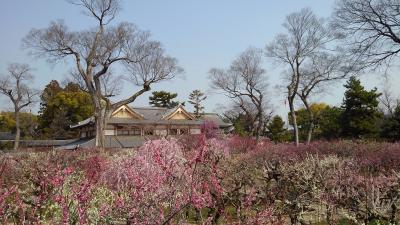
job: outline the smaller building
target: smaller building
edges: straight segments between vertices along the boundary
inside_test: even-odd
[[[114,111],[106,122],[106,127],[104,132],[105,136],[134,136],[138,137],[149,136],[163,136],[176,135],[197,134],[201,134],[201,125],[205,123],[206,120],[211,121],[217,125],[221,131],[228,130],[233,125],[223,121],[219,115],[214,113],[206,113],[200,118],[195,118],[194,115],[185,110],[181,104],[172,109],[153,107],[131,107],[125,104]],[[78,129],[81,138],[90,138],[95,136],[94,118],[92,117],[71,126],[71,129]]]

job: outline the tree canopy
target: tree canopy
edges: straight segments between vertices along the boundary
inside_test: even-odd
[[[392,141],[400,140],[400,104],[397,104],[392,115],[387,115],[384,120],[382,124],[381,137]]]
[[[8,65],[7,74],[0,74],[0,94],[6,96],[12,104],[14,113],[15,125],[14,150],[19,149],[19,140],[21,135],[20,122],[20,112],[25,108],[34,104],[38,93],[36,90],[31,87],[34,77],[31,73],[33,69],[27,64],[13,63]]]
[[[21,137],[26,139],[30,139],[35,137],[36,135],[35,130],[38,124],[38,117],[35,115],[31,113],[27,112],[20,112],[19,115],[20,119],[20,123]],[[15,119],[14,112],[0,112],[0,132],[8,132],[15,133],[16,131],[16,123]]]
[[[153,93],[152,91],[152,96],[149,97],[149,104],[155,107],[170,108],[177,107],[175,106],[179,105],[179,101],[172,101],[177,97],[177,93],[173,93],[164,91],[154,91]]]
[[[268,135],[271,140],[275,142],[279,142],[286,141],[290,139],[290,136],[288,136],[287,130],[285,127],[285,123],[281,117],[277,115],[273,117],[270,122],[267,126],[268,131]]]
[[[368,91],[362,86],[360,80],[355,77],[351,77],[348,81],[344,86],[346,89],[344,99],[342,105],[343,111],[341,123],[342,123],[342,133],[344,137],[357,138],[375,137],[379,132],[379,128],[378,124],[381,114],[378,109],[379,100],[378,99],[381,94],[377,92],[376,88]]]
[[[72,138],[76,136],[76,133],[69,130],[69,126],[85,119],[93,115],[93,106],[89,94],[80,90],[78,85],[74,83],[68,83],[65,87],[61,87],[57,81],[52,80],[45,88],[41,96],[41,105],[39,113],[39,125],[38,130],[41,137],[46,138],[54,138],[59,139]]]
[[[47,28],[37,29],[32,29],[23,40],[24,46],[30,49],[32,54],[47,58],[51,62],[56,62],[67,59],[74,60],[73,73],[78,75],[83,81],[86,90],[90,97],[94,109],[93,113],[96,127],[95,146],[104,148],[105,137],[104,132],[107,119],[113,111],[121,106],[134,102],[139,96],[150,90],[152,84],[171,79],[184,70],[177,65],[177,60],[167,55],[160,42],[150,39],[150,33],[139,29],[133,23],[125,22],[113,23],[121,7],[121,0],[70,0],[72,4],[80,7],[93,21],[95,26],[79,31],[72,31],[60,20],[51,22]],[[103,82],[110,70],[118,65],[125,69],[125,78],[136,86],[139,90],[130,90],[129,96],[118,101],[111,101]]]
[[[188,102],[193,105],[194,109],[195,109],[194,112],[195,117],[198,118],[204,113],[204,106],[200,103],[203,101],[207,98],[204,93],[197,89],[191,92],[189,96],[189,100]]]

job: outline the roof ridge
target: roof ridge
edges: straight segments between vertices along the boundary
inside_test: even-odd
[[[146,107],[137,107],[129,106],[133,109],[141,109],[156,110],[168,110],[168,108],[158,107],[150,107],[152,106]]]

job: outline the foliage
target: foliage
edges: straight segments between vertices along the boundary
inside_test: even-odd
[[[85,119],[93,115],[93,107],[89,94],[81,90],[77,84],[73,83],[68,83],[65,87],[61,87],[57,81],[52,80],[45,88],[41,96],[41,105],[39,113],[39,124],[38,129],[40,138],[67,139],[76,137],[76,132],[70,130],[69,126]]]
[[[201,125],[200,130],[201,128],[201,133],[205,135],[205,137],[209,138],[213,138],[217,137],[218,131],[218,126],[214,121],[210,120],[205,120],[203,124]]]
[[[233,124],[234,128],[234,132],[239,135],[243,135],[242,136],[251,134],[252,132],[253,123],[252,118],[250,118],[247,114],[241,113],[238,114],[233,116],[229,116],[225,115],[225,116],[229,121],[229,122]]]
[[[149,104],[155,107],[172,108],[173,108],[180,104],[179,103],[178,101],[173,101],[173,99],[177,97],[177,93],[172,93],[164,91],[154,91],[153,93],[152,91],[152,96],[149,97]]]
[[[267,126],[268,132],[268,136],[272,141],[277,142],[281,142],[290,140],[290,136],[287,135],[287,130],[285,127],[285,123],[280,116],[276,115],[278,116],[274,116],[271,121]]]
[[[341,108],[337,107],[333,107],[327,106],[321,113],[319,123],[318,123],[320,131],[320,137],[328,140],[335,139],[339,138],[341,134],[341,119],[343,111]]]
[[[381,115],[378,109],[378,105],[379,103],[378,98],[381,94],[377,92],[376,88],[369,91],[365,90],[360,81],[360,80],[352,76],[344,86],[347,90],[345,91],[345,95],[342,106],[343,110],[342,119],[342,133],[344,137],[358,138],[369,137],[374,137],[378,134],[379,130],[378,125],[378,121]]]
[[[396,141],[400,140],[400,104],[398,104],[394,110],[393,114],[385,117],[382,124],[381,137],[385,138],[392,141]]]
[[[204,93],[197,89],[191,92],[189,96],[189,100],[188,102],[193,105],[194,109],[195,109],[194,112],[195,117],[197,118],[201,117],[204,112],[204,106],[201,105],[201,102],[205,100],[207,97]]]
[[[31,113],[25,112],[19,112],[20,122],[21,136],[25,138],[31,138],[35,135],[34,130],[36,128],[38,121],[38,117],[35,115]],[[0,112],[0,131],[3,132],[9,132],[14,133],[16,129],[15,125],[15,121],[14,112]]]
[[[307,133],[310,127],[310,122],[308,113],[306,108],[302,108],[295,111],[297,122],[297,124],[299,128],[299,135],[300,139],[305,140],[306,140],[307,136]],[[314,118],[314,136],[318,138],[321,134],[321,130],[319,129],[319,125],[321,121],[322,120],[326,120],[321,115],[328,105],[324,103],[314,103],[310,105],[310,108],[313,114]],[[292,120],[289,112],[289,124],[292,125]]]
[[[341,132],[342,126],[341,121],[343,110],[337,107],[332,107],[323,103],[316,104],[312,104],[310,107],[313,113],[314,117],[314,135],[316,139],[328,139],[328,140],[340,138],[341,136]],[[309,120],[307,111],[304,107],[296,111],[297,121],[299,126],[300,136],[301,139],[305,140],[307,136],[307,132],[309,128]],[[288,122],[291,122],[290,117]]]
[[[135,151],[110,150],[100,152],[94,149],[87,149],[80,151],[49,151],[35,150],[0,155],[0,220],[2,224],[132,224],[308,224],[338,224],[342,221],[353,224],[371,224],[375,222],[396,224],[400,217],[400,212],[397,207],[400,203],[400,145],[392,143],[360,142],[313,142],[309,146],[301,145],[297,148],[290,144],[275,144],[265,141],[257,141],[253,138],[236,136],[209,138],[202,135],[187,140],[165,139],[149,141]]]

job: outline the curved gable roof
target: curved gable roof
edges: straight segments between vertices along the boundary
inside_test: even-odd
[[[111,115],[111,117],[119,117],[115,115],[119,114],[118,113],[122,112],[126,112],[131,115],[132,118],[141,119],[145,119],[145,117],[141,114],[137,112],[127,105],[124,105],[120,107],[114,111]]]
[[[165,112],[164,117],[163,115],[162,119],[169,120],[173,119],[175,115],[180,114],[181,114],[189,120],[195,120],[195,118],[188,112],[184,109],[182,105],[178,105],[178,106],[169,110]]]

